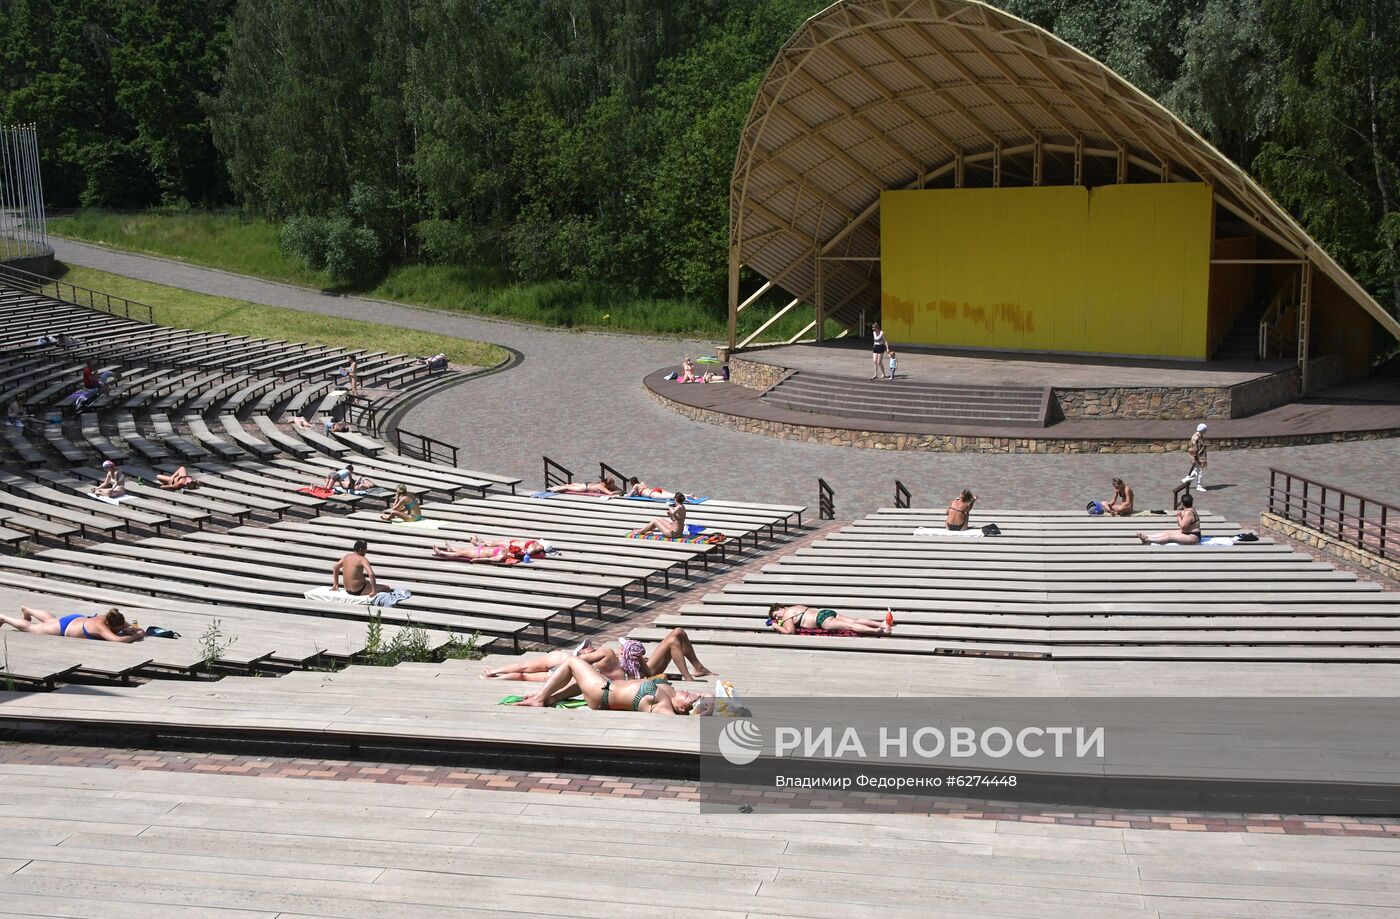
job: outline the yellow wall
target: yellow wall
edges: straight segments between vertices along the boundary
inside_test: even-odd
[[[1212,192],[1202,183],[1131,185],[956,189],[884,192],[881,199],[882,323],[892,342],[1000,349],[1149,355],[1206,358]]]

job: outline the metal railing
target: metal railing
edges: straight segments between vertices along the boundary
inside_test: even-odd
[[[1308,527],[1324,535],[1385,559],[1397,559],[1397,546],[1400,542],[1400,507],[1271,467],[1268,502],[1268,511],[1292,522]]]
[[[408,431],[402,428],[394,428],[395,448],[400,454],[428,462],[436,463],[441,462],[454,467],[458,464],[458,447],[434,438]]]
[[[558,485],[572,483],[574,479],[572,472],[547,456],[543,456],[544,472],[544,485],[545,489]]]
[[[346,408],[345,419],[362,429],[377,432],[378,411],[373,401],[368,397],[351,394],[347,396],[345,404]]]
[[[154,309],[150,305],[79,286],[49,279],[37,274],[6,265],[0,265],[0,281],[15,287],[76,305],[104,311],[112,315],[154,324]]]
[[[819,519],[827,520],[835,518],[834,497],[834,491],[824,479],[818,478],[818,499]]]
[[[616,481],[619,487],[624,489],[628,478],[615,468],[608,464],[600,461],[599,465],[600,471],[600,480],[608,478],[610,476]]]
[[[1181,499],[1184,494],[1188,493],[1192,484],[1188,481],[1177,485],[1173,490],[1173,496],[1172,507],[1174,511],[1182,508]]]
[[[1296,339],[1296,335],[1290,335],[1288,331],[1296,318],[1298,287],[1291,276],[1279,289],[1260,318],[1258,330],[1259,339],[1257,359],[1266,360],[1274,353],[1282,355],[1288,352]]]
[[[911,507],[911,493],[903,483],[899,480],[895,480],[895,504],[896,508],[906,509]]]

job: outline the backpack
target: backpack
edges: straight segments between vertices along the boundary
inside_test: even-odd
[[[997,536],[1002,535],[1002,532],[998,526],[994,524],[988,524],[982,527],[982,532],[984,536]]]
[[[1087,503],[1086,508],[1088,514],[1096,516],[1103,515],[1105,512],[1103,505],[1098,500],[1092,500]]]

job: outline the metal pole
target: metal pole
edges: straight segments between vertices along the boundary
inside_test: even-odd
[[[35,153],[36,175],[36,193],[40,208],[40,236],[47,248],[47,221],[42,182],[42,171],[40,167],[39,146],[37,142],[37,124],[34,131],[33,142]]]
[[[36,125],[30,125],[24,136],[28,174],[26,178],[26,192],[28,199],[28,212],[26,218],[26,225],[32,249],[36,254],[40,249],[43,241],[40,236],[40,214],[42,210],[42,203],[37,199],[36,188],[36,179],[38,171],[37,150],[34,141],[37,132]]]
[[[11,248],[9,232],[9,195],[11,182],[9,164],[9,127],[0,124],[0,239],[3,239],[4,255],[8,258],[11,254]]]

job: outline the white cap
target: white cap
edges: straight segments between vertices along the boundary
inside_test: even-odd
[[[1207,429],[1207,424],[1203,422],[1203,423],[1198,424],[1196,430],[1198,433],[1203,432]]]

